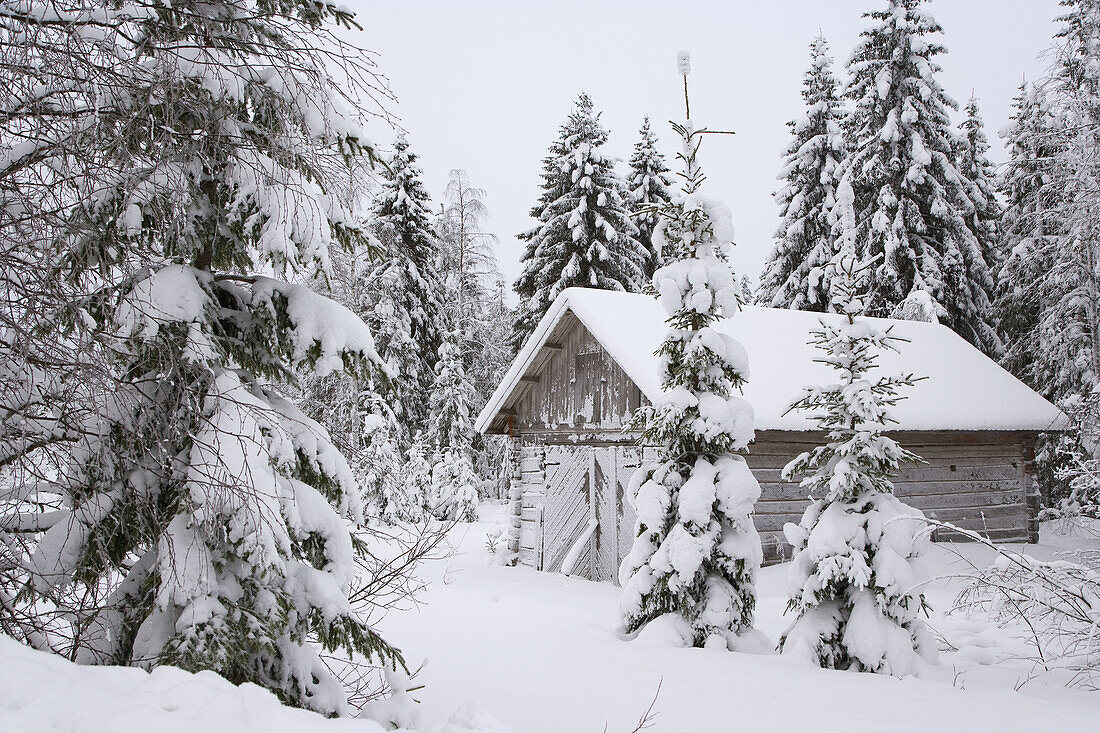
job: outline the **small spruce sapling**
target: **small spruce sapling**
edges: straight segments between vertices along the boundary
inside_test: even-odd
[[[838,370],[838,383],[808,387],[791,408],[817,411],[816,426],[830,437],[828,443],[798,456],[784,468],[784,479],[803,474],[801,486],[809,490],[812,500],[799,524],[788,523],[783,530],[795,553],[788,572],[789,609],[798,615],[779,641],[783,653],[825,667],[905,676],[917,673],[936,656],[936,647],[918,613],[927,608],[923,595],[914,590],[924,575],[920,558],[930,539],[922,513],[896,499],[890,479],[903,463],[920,459],[883,433],[889,420],[888,409],[901,399],[897,391],[914,383],[913,375],[870,378],[879,349],[894,349],[898,338],[862,317],[865,306],[861,294],[871,262],[857,260],[849,233],[830,266],[830,301],[842,317],[824,316],[810,341],[825,354],[819,360]]]

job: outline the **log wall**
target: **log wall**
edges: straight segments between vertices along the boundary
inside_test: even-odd
[[[907,503],[923,511],[930,519],[951,523],[998,541],[1035,541],[1029,535],[1029,519],[1033,512],[1028,505],[1028,495],[1032,484],[1025,455],[1028,437],[1019,433],[924,431],[892,434],[902,445],[923,458],[925,462],[905,467],[894,481],[896,494]],[[781,478],[782,467],[797,455],[820,444],[824,437],[810,433],[785,433],[777,431],[760,431],[746,458],[762,488],[762,495],[756,506],[756,524],[765,548],[765,557],[772,561],[789,557],[790,549],[782,535],[783,523],[798,521],[808,503],[804,492],[797,483],[784,482]],[[938,540],[961,538],[956,533],[938,528],[932,537]]]
[[[599,520],[600,529],[582,553],[574,574],[605,580],[615,578],[615,567],[632,542],[633,513],[625,502],[624,489],[639,459],[634,437],[621,431],[643,399],[639,389],[572,315],[556,328],[548,347],[525,378],[508,418],[510,433],[517,447],[513,491],[519,564],[556,571],[593,516]],[[955,524],[998,541],[1037,541],[1036,507],[1031,476],[1031,435],[1011,432],[920,431],[894,433],[893,437],[925,460],[922,464],[906,467],[894,482],[897,495],[932,519]],[[793,457],[822,443],[824,436],[808,432],[759,431],[746,457],[763,490],[754,515],[768,563],[789,557],[791,549],[781,533],[785,522],[798,522],[809,501],[798,484],[781,481],[781,470]],[[946,529],[937,529],[934,539],[959,538]]]

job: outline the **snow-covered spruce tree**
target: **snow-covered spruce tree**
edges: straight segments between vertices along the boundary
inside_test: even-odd
[[[32,2],[5,7],[4,24],[20,24],[53,61],[36,71],[36,104],[61,113],[31,133],[22,166],[72,164],[39,196],[64,203],[53,210],[54,276],[65,278],[81,296],[74,299],[72,329],[80,337],[96,338],[105,360],[104,395],[50,488],[63,502],[32,554],[24,597],[28,610],[57,607],[54,628],[69,654],[83,662],[213,669],[235,683],[252,682],[274,691],[285,702],[333,715],[346,711],[346,692],[319,656],[322,650],[380,656],[389,664],[397,654],[368,626],[350,600],[357,582],[356,554],[364,548],[351,531],[364,520],[362,498],[348,465],[323,429],[270,387],[309,367],[322,374],[343,370],[365,379],[381,365],[367,327],[345,308],[300,286],[257,274],[325,270],[331,243],[350,244],[362,235],[334,192],[344,188],[345,161],[366,147],[355,105],[329,77],[328,68],[347,59],[328,34],[333,23],[350,24],[350,13],[319,3],[250,4],[182,1],[169,5],[80,3],[65,8]]]
[[[656,149],[657,139],[651,130],[649,117],[645,116],[639,134],[639,140],[635,143],[634,152],[629,161],[628,190],[627,201],[632,211],[632,220],[638,230],[637,239],[648,253],[643,275],[647,280],[651,278],[656,268],[660,265],[659,254],[655,251],[652,240],[653,231],[660,221],[655,208],[668,203],[671,197],[670,190],[672,183],[663,155]]]
[[[780,308],[823,311],[827,308],[828,283],[823,278],[825,267],[834,254],[829,213],[834,203],[839,165],[845,155],[841,103],[826,40],[819,35],[810,46],[811,65],[804,78],[802,96],[806,106],[805,117],[789,123],[793,137],[784,154],[784,162],[780,177],[785,183],[775,196],[780,208],[781,223],[775,235],[777,242],[765,266],[757,296],[759,304]]]
[[[379,194],[373,205],[371,228],[385,249],[382,257],[368,273],[364,283],[373,306],[365,319],[377,336],[379,352],[397,374],[387,394],[401,427],[401,443],[407,446],[411,435],[424,428],[438,350],[442,341],[443,305],[443,281],[438,272],[439,246],[429,210],[430,199],[422,183],[420,169],[405,137],[399,135]]]
[[[842,317],[823,317],[810,342],[825,353],[820,359],[838,371],[838,383],[808,387],[791,409],[815,410],[816,427],[827,434],[830,442],[798,456],[783,469],[784,479],[805,475],[800,485],[809,491],[812,500],[799,524],[788,523],[783,530],[795,553],[788,571],[789,609],[798,616],[780,639],[781,652],[827,668],[846,669],[904,676],[919,673],[925,662],[935,660],[936,647],[918,613],[925,609],[924,597],[914,589],[923,576],[920,556],[930,539],[921,513],[896,499],[890,479],[903,462],[920,460],[883,433],[889,420],[888,409],[899,400],[898,390],[915,382],[911,375],[871,378],[878,350],[894,348],[895,336],[860,316],[864,310],[862,292],[871,263],[859,263],[850,236],[840,246],[832,264],[830,303]]]
[[[432,506],[431,497],[431,476],[432,467],[428,460],[429,450],[419,432],[414,437],[412,443],[405,456],[406,460],[403,469],[403,480],[406,494],[420,507],[422,516],[430,511]]]
[[[987,157],[989,146],[976,98],[972,95],[965,106],[965,118],[959,125],[959,132],[955,152],[955,166],[970,188],[968,197],[973,207],[971,211],[964,213],[964,219],[975,239],[990,272],[997,273],[1002,263],[999,226],[1002,214],[1001,206],[996,196],[996,179],[992,162]]]
[[[600,151],[609,134],[601,126],[590,97],[583,93],[544,162],[543,183],[544,192],[530,214],[539,221],[536,228],[519,236],[528,243],[523,258],[523,270],[515,285],[520,301],[512,339],[513,347],[519,348],[559,293],[572,286],[634,292],[642,286],[648,252],[636,238],[637,230],[630,217],[629,204],[623,200],[624,184],[614,170],[614,160]]]
[[[734,393],[744,382],[748,372],[746,352],[736,341],[712,328],[720,317],[735,317],[740,308],[734,276],[724,258],[733,239],[729,208],[698,193],[703,177],[696,160],[702,130],[695,131],[689,118],[684,126],[674,126],[683,139],[684,191],[658,210],[661,219],[654,233],[666,263],[653,276],[658,299],[668,316],[670,329],[660,348],[664,394],[653,404],[639,411],[633,420],[644,444],[660,447],[659,462],[641,467],[631,479],[630,493],[637,512],[634,545],[618,571],[623,590],[621,609],[625,630],[632,633],[663,617],[677,629],[686,645],[735,648],[739,637],[752,629],[755,605],[755,576],[763,555],[751,514],[761,489],[739,452],[754,438],[752,407]],[[686,84],[689,63],[685,51],[677,59]]]
[[[1038,329],[1045,296],[1042,285],[1064,230],[1061,218],[1063,199],[1061,188],[1056,182],[1059,145],[1058,122],[1041,87],[1023,83],[1013,101],[1014,113],[1004,135],[1009,160],[998,187],[1005,204],[1000,231],[1003,263],[999,272],[995,308],[998,327],[1003,336],[1005,349],[1001,364],[1034,389],[1049,395],[1035,365],[1041,349]]]
[[[444,450],[434,455],[431,471],[431,489],[429,502],[431,512],[438,520],[470,522],[477,520],[478,495],[477,490],[480,480],[474,472],[469,457],[456,450]]]
[[[430,414],[427,439],[432,449],[432,511],[439,518],[473,520],[476,516],[478,478],[473,469],[473,430],[470,411],[472,385],[466,375],[461,352],[462,335],[458,328],[448,331],[441,347],[435,382],[430,397]]]
[[[993,281],[979,244],[967,224],[965,215],[973,209],[969,187],[953,163],[956,136],[947,112],[958,107],[938,83],[936,57],[946,49],[932,38],[942,28],[922,6],[924,0],[888,0],[886,9],[866,13],[872,24],[864,30],[848,64],[851,79],[845,94],[854,106],[846,121],[850,152],[842,163],[840,176],[848,176],[855,193],[859,227],[856,253],[863,259],[877,258],[867,305],[868,314],[890,316],[915,292],[928,293],[920,298],[933,302],[938,319],[990,355],[998,355],[1003,347],[992,323],[991,299]]]

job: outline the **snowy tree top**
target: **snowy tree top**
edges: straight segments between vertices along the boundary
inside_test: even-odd
[[[689,75],[691,70],[690,55],[689,51],[685,50],[681,50],[677,55],[677,69],[679,74],[683,76]]]

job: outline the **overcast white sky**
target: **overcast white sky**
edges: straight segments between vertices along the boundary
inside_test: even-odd
[[[541,161],[581,89],[590,93],[611,135],[605,149],[612,155],[628,159],[644,114],[650,114],[669,162],[676,148],[667,120],[682,118],[682,94],[675,68],[675,53],[686,48],[692,55],[691,95],[694,120],[713,129],[733,129],[737,135],[707,138],[700,159],[708,178],[706,190],[732,207],[737,238],[733,266],[757,280],[777,222],[777,210],[771,195],[788,133],[785,122],[801,114],[801,78],[808,64],[808,45],[820,28],[830,43],[839,76],[863,24],[861,13],[885,5],[881,0],[823,0],[628,2],[451,0],[435,2],[400,0],[343,0],[358,12],[364,31],[355,38],[359,46],[379,52],[379,65],[400,100],[396,112],[422,165],[430,193],[437,204],[451,168],[466,168],[474,184],[486,190],[491,218],[487,227],[500,237],[498,257],[509,284],[519,272],[522,248],[514,235],[533,224],[527,213],[539,195]],[[1050,44],[1059,10],[1056,0],[938,0],[928,6],[944,28],[941,83],[961,105],[973,91],[979,98],[995,163],[1005,158],[997,133],[1009,120],[1011,100],[1022,78],[1039,77],[1046,63],[1036,57]],[[372,131],[377,143],[388,143],[392,134],[377,123]]]

